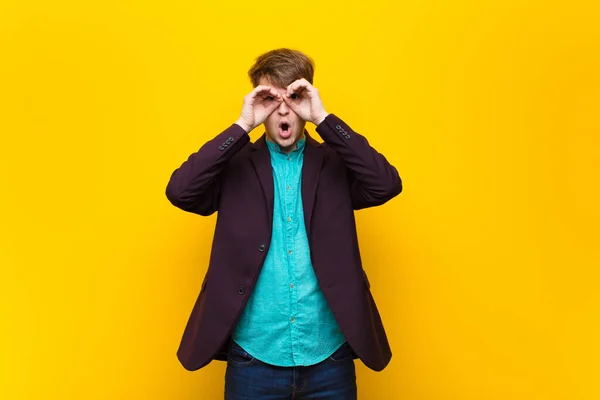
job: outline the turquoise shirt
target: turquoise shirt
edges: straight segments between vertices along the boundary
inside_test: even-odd
[[[252,294],[233,333],[233,340],[252,356],[265,363],[284,367],[313,365],[326,359],[346,341],[339,328],[320,288],[313,269],[305,226],[301,190],[303,155],[306,138],[304,137],[297,143],[297,149],[288,154],[283,153],[277,144],[267,140],[268,147],[270,152],[274,183],[274,202],[272,239],[265,261]]]

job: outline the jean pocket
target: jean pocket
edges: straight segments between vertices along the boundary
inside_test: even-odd
[[[329,358],[329,360],[335,363],[339,363],[351,361],[353,360],[354,352],[350,345],[346,341],[342,346],[335,351]]]
[[[245,366],[252,365],[256,359],[248,353],[240,346],[236,343],[232,342],[229,348],[228,357],[228,363],[238,366]]]

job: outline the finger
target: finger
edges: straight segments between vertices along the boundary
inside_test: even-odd
[[[273,89],[269,86],[263,85],[258,85],[253,91],[254,93],[258,93],[267,92]]]
[[[278,92],[273,88],[269,86],[263,85],[258,85],[251,93],[251,97],[255,97],[258,95],[263,95],[268,94],[272,95],[276,98],[278,96]]]
[[[261,97],[264,101],[269,95],[272,96],[279,101],[281,101],[281,97],[279,93],[273,88],[265,85],[259,85],[248,95],[249,97],[250,104],[254,104],[257,97]]]
[[[299,109],[299,104],[298,104],[292,100],[289,96],[285,95],[287,96],[283,97],[283,100],[286,104],[289,107],[295,112],[297,113]]]
[[[267,88],[266,86],[257,86],[257,87],[253,89],[250,93],[248,93],[245,97],[246,102],[250,104],[254,104],[256,97],[262,92],[268,89]]]
[[[280,93],[274,88],[266,86],[261,90],[257,93],[264,98],[268,97],[266,96],[271,96],[280,101],[282,101],[282,97]]]
[[[297,85],[299,81],[300,80],[297,80],[288,85],[286,93],[287,98],[297,90]]]
[[[307,88],[302,85],[295,85],[291,87],[290,87],[286,95],[288,98],[295,94],[300,94],[307,90]]]
[[[274,97],[278,98],[282,96],[280,94],[275,88],[269,87],[268,93]]]
[[[273,102],[264,107],[264,109],[265,113],[263,122],[272,114],[279,108],[280,102]]]
[[[266,106],[265,108],[267,116],[268,116],[274,112],[279,106],[281,102],[272,102],[272,103]]]
[[[288,97],[292,94],[299,91],[304,90],[311,91],[313,87],[312,86],[305,78],[303,78],[293,82],[289,85],[288,86],[287,91],[287,95]]]

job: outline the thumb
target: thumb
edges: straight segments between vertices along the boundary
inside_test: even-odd
[[[266,115],[268,116],[272,113],[278,108],[281,103],[282,102],[273,102],[266,107],[265,106]]]
[[[298,104],[292,101],[288,94],[284,94],[286,95],[282,96],[284,101],[289,108],[291,108],[294,112],[298,113],[298,111],[300,108]]]

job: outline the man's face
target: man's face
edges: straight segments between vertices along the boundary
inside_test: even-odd
[[[265,128],[267,135],[267,139],[279,145],[284,152],[288,153],[292,151],[296,148],[296,143],[302,138],[306,121],[303,120],[293,111],[289,107],[283,100],[280,105],[267,118],[264,123]],[[266,85],[272,87],[276,90],[284,97],[288,89],[276,87],[265,78],[261,78],[258,85]],[[277,101],[273,99],[270,101]]]

